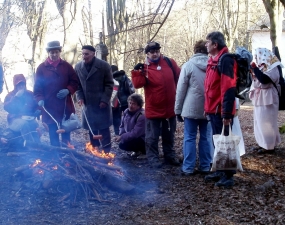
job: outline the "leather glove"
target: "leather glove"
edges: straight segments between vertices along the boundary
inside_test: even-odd
[[[41,115],[41,110],[36,110],[34,114],[35,117],[37,117]]]
[[[61,99],[65,98],[69,93],[69,90],[67,89],[64,89],[60,90],[57,94],[57,98]]]
[[[134,70],[140,70],[138,69],[143,70],[144,66],[144,64],[142,63],[138,63],[134,68]]]
[[[44,106],[44,100],[40,100],[38,103],[39,106],[42,107]]]
[[[19,90],[16,94],[15,96],[18,97],[20,97],[24,94],[25,90]]]
[[[178,123],[179,122],[184,122],[184,121],[183,117],[179,114],[177,115],[176,115]]]

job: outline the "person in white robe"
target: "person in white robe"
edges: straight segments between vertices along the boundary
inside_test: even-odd
[[[280,75],[279,71],[278,66],[281,67],[282,65],[276,56],[269,50],[265,48],[257,48],[255,51],[255,62],[252,62],[251,66],[253,74],[253,80],[250,91],[249,96],[251,100],[254,107],[254,111],[253,115],[254,119],[254,133],[256,141],[258,145],[258,153],[272,153],[277,145],[281,142],[277,121],[278,116],[279,98],[278,94],[279,80]]]

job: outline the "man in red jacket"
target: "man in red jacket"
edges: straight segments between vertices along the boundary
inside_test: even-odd
[[[146,133],[146,152],[150,165],[159,169],[162,165],[159,160],[158,142],[160,134],[162,137],[162,145],[164,154],[165,164],[179,165],[179,162],[176,158],[175,152],[173,148],[174,146],[174,135],[176,128],[176,119],[174,111],[176,88],[176,83],[180,73],[180,69],[174,60],[164,57],[160,52],[161,45],[156,42],[151,42],[146,45],[145,49],[146,59],[144,64],[140,63],[135,66],[132,72],[132,81],[135,88],[144,88],[145,98]]]
[[[232,125],[233,117],[235,113],[235,96],[236,88],[237,66],[236,61],[231,57],[224,57],[220,72],[218,70],[217,65],[220,57],[224,54],[229,52],[225,42],[224,36],[221,32],[215,31],[216,32],[209,33],[206,38],[207,40],[206,46],[207,50],[210,55],[206,71],[205,86],[205,103],[204,107],[205,113],[210,120],[213,132],[213,135],[222,133],[223,124],[225,127],[225,135],[228,135],[229,131],[229,125]],[[234,185],[233,176],[236,172],[231,170],[232,171],[218,171],[205,177],[205,181],[217,181],[214,185],[219,186],[230,187]]]

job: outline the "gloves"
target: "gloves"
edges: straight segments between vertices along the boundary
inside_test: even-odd
[[[183,117],[179,114],[177,115],[176,115],[178,123],[179,122],[184,122],[184,121]]]
[[[24,94],[25,90],[21,89],[23,90],[19,90],[16,94],[15,96],[18,97],[20,97]]]
[[[140,70],[138,69],[143,70],[144,66],[144,64],[140,63],[138,63],[134,68],[134,70]]]
[[[41,112],[41,110],[36,110],[34,114],[35,118],[36,117],[40,116]]]
[[[44,106],[44,101],[42,100],[41,99],[38,103],[39,106],[42,107]]]
[[[57,98],[61,99],[65,98],[69,93],[69,90],[67,89],[64,89],[60,90],[57,94]]]

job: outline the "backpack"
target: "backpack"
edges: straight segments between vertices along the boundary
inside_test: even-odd
[[[247,50],[243,47],[237,47],[236,52],[234,53],[226,53],[222,55],[219,59],[217,67],[219,72],[222,71],[223,61],[224,57],[230,57],[234,59],[237,63],[237,75],[236,88],[236,92],[235,96],[238,98],[245,100],[245,96],[244,96],[247,91],[249,91],[252,81],[251,75],[250,72],[250,64],[253,58],[252,54]]]
[[[174,77],[175,85],[177,85],[178,81],[176,74],[171,61],[168,57],[164,56],[163,58],[167,63],[168,65],[171,69],[173,73]]]

